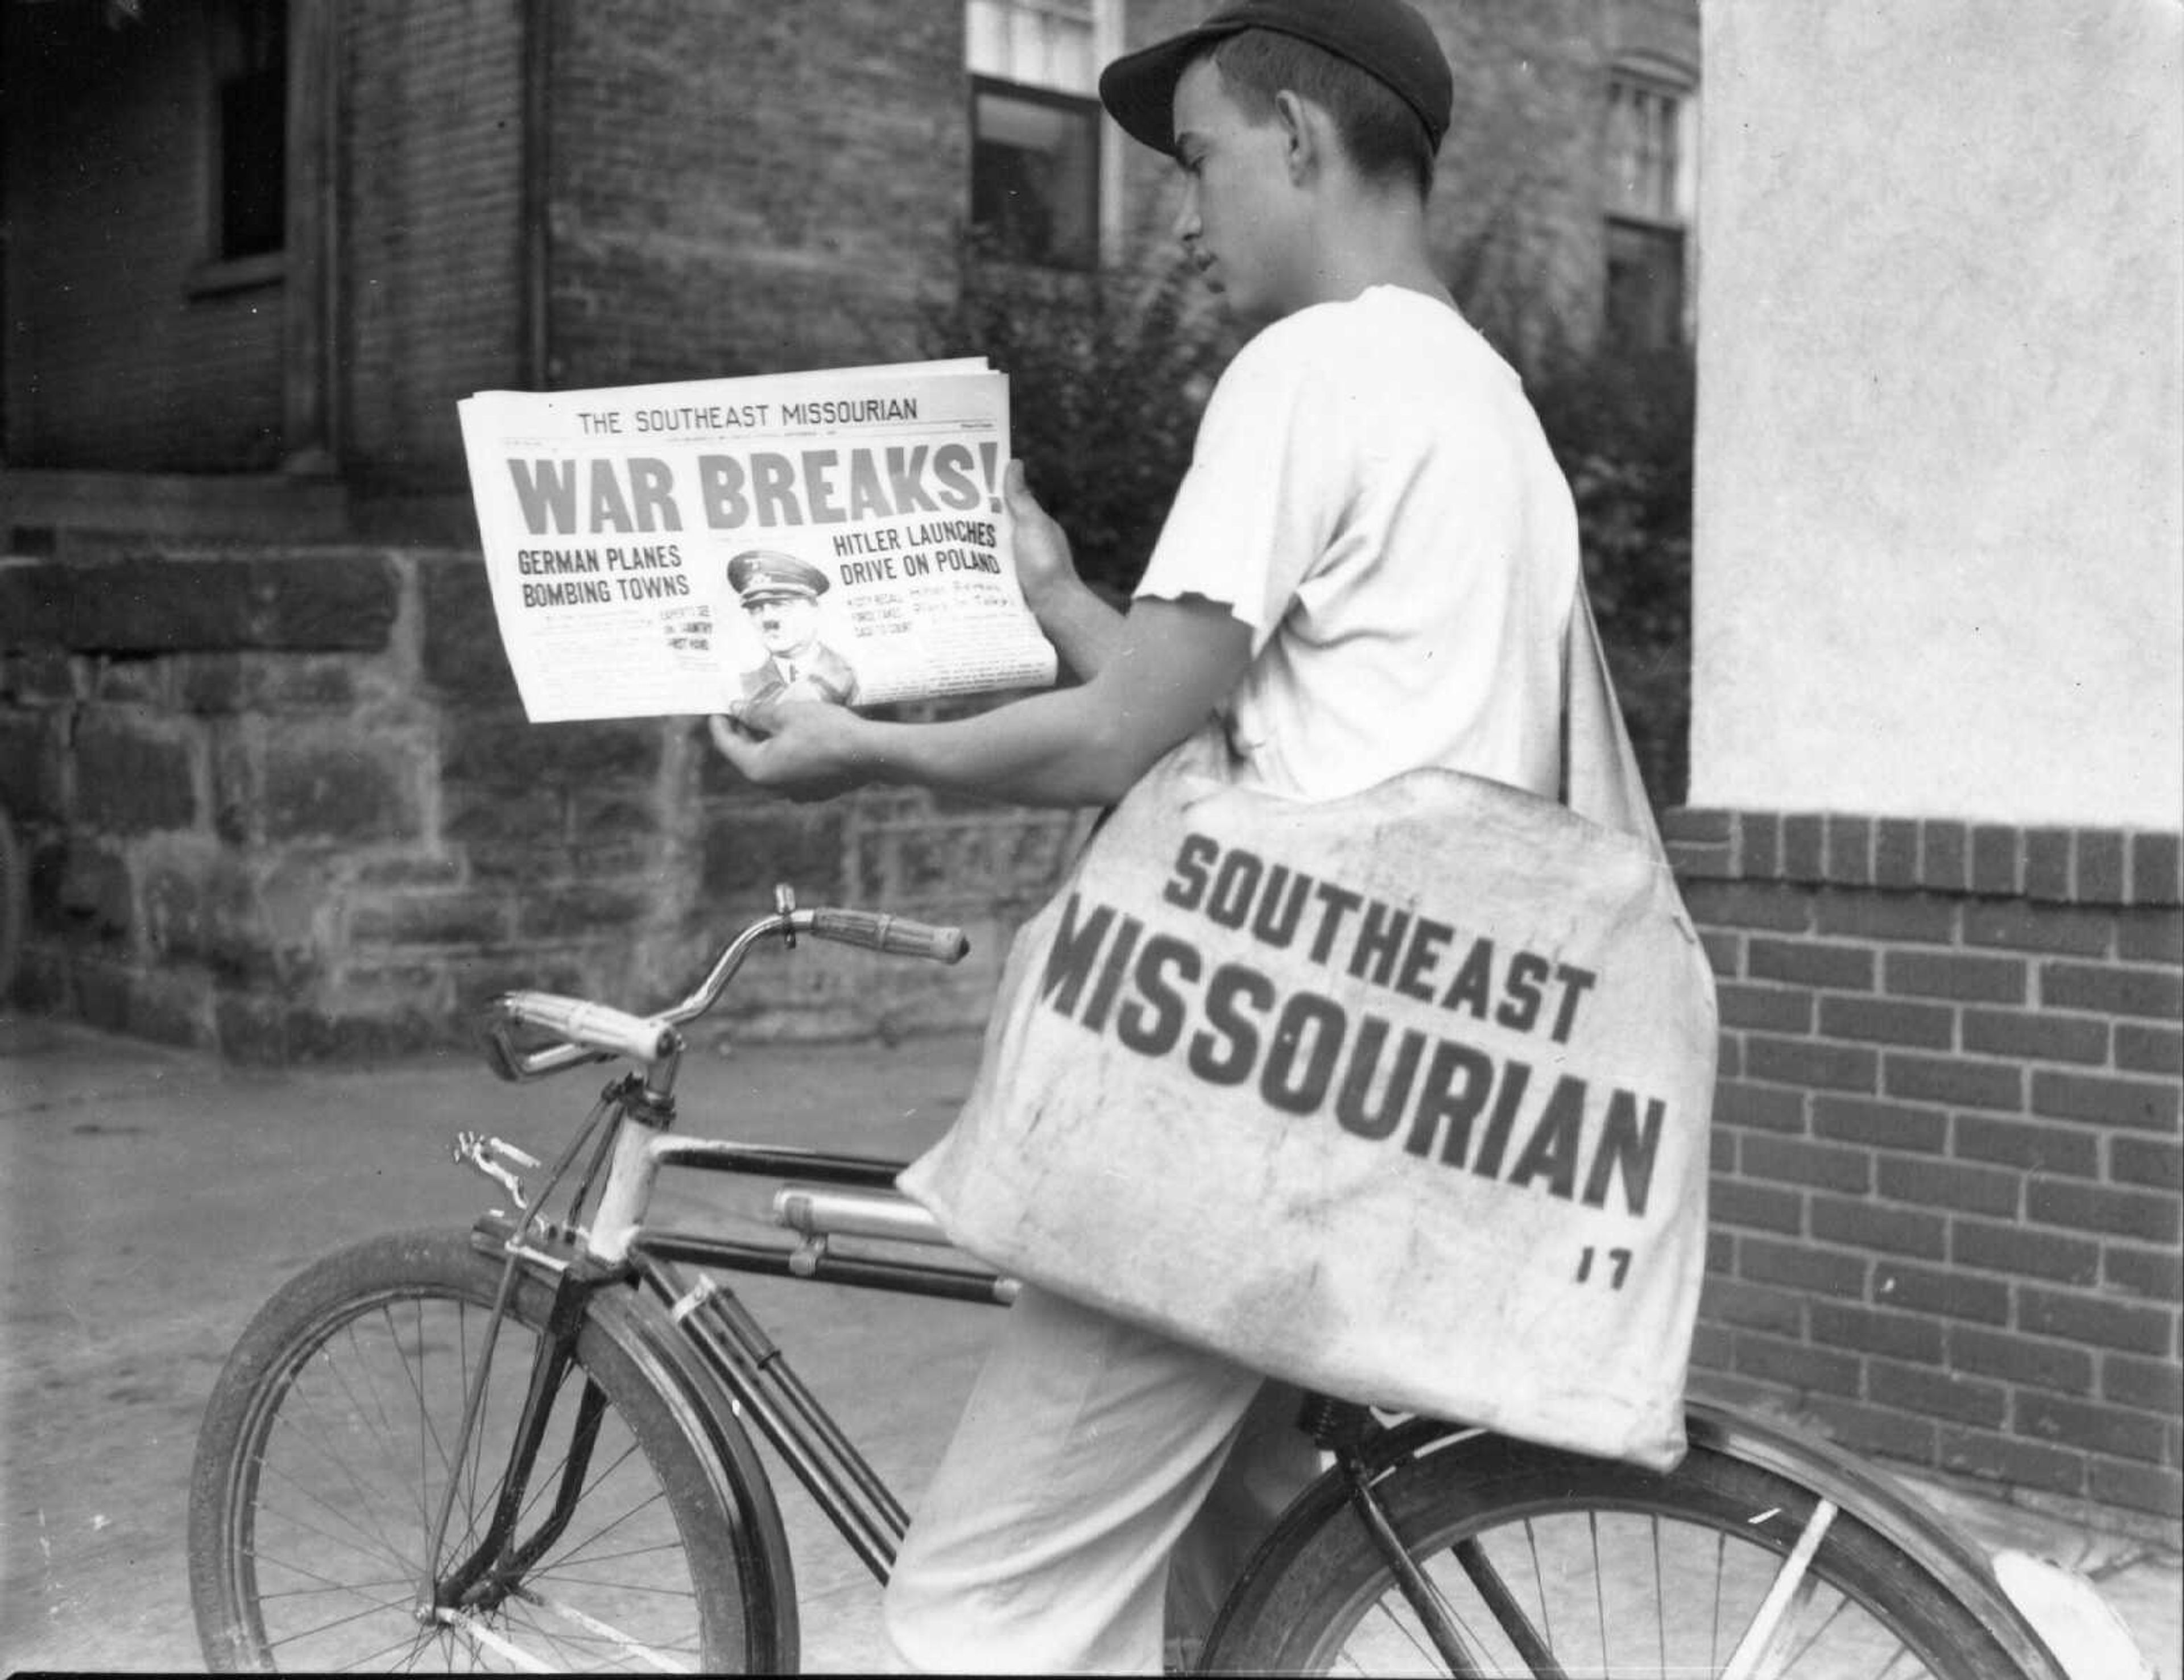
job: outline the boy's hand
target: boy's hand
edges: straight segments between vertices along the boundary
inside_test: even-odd
[[[1012,459],[1005,468],[1003,484],[1005,503],[1011,526],[1016,570],[1028,604],[1036,616],[1045,618],[1050,601],[1079,583],[1068,539],[1060,526],[1043,509],[1029,490],[1022,462]]]
[[[813,701],[774,701],[737,708],[733,714],[709,717],[709,732],[718,751],[753,784],[772,788],[798,802],[824,801],[855,788],[871,778],[868,758],[861,749],[857,737],[862,720],[840,705]]]

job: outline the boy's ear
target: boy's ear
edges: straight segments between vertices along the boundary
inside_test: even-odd
[[[1274,117],[1283,130],[1289,173],[1293,184],[1302,184],[1318,168],[1328,138],[1323,114],[1291,90],[1277,91],[1273,97]]]

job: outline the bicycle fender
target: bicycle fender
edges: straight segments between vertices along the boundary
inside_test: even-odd
[[[739,1407],[685,1342],[665,1309],[637,1289],[628,1273],[605,1270],[588,1277],[554,1266],[533,1253],[519,1252],[516,1261],[525,1278],[549,1292],[556,1328],[589,1320],[650,1379],[688,1432],[708,1447],[719,1502],[728,1516],[744,1581],[744,1600],[771,1606],[769,1672],[796,1672],[800,1656],[800,1631],[793,1566],[784,1526],[768,1475],[740,1416]],[[467,1233],[472,1248],[495,1259],[504,1259],[510,1227],[505,1220],[488,1216]]]
[[[740,1408],[682,1340],[665,1310],[632,1288],[610,1286],[593,1292],[589,1304],[591,1318],[656,1380],[688,1427],[710,1446],[747,1583],[746,1602],[768,1603],[772,1611],[772,1652],[760,1672],[795,1672],[800,1662],[800,1631],[793,1566],[783,1521],[769,1477],[749,1434],[740,1421]]]
[[[2001,1586],[1990,1557],[1966,1542],[1898,1486],[1830,1442],[1797,1434],[1747,1412],[1709,1402],[1691,1401],[1686,1406],[1687,1438],[1727,1455],[1772,1470],[1828,1499],[1926,1567],[1978,1620],[2029,1676],[2068,1680],[2059,1661]]]
[[[1892,1544],[1936,1577],[1975,1616],[2031,1680],[2069,1680],[2059,1662],[2002,1587],[1991,1561],[1895,1484],[1831,1443],[1796,1432],[1736,1408],[1694,1399],[1686,1403],[1686,1435],[1691,1444],[1771,1471],[1829,1502]],[[1517,1450],[1565,1454],[1474,1427],[1412,1417],[1375,1437],[1360,1452],[1371,1480],[1413,1459],[1452,1452],[1482,1455]],[[1349,1500],[1349,1489],[1339,1471],[1329,1471],[1299,1495],[1282,1520],[1321,1521]]]

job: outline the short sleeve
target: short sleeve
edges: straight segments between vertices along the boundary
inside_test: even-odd
[[[1191,461],[1135,593],[1171,601],[1194,595],[1227,606],[1251,631],[1255,655],[1272,636],[1314,565],[1324,555],[1343,516],[1351,477],[1343,446],[1346,394],[1315,365],[1307,341],[1277,326],[1268,328],[1235,358],[1217,383],[1201,420]]]

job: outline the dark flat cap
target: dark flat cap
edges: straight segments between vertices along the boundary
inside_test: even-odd
[[[1453,80],[1446,57],[1425,19],[1402,0],[1238,0],[1181,34],[1118,58],[1100,76],[1099,92],[1106,108],[1131,136],[1163,154],[1173,152],[1173,95],[1186,66],[1213,43],[1245,30],[1262,29],[1300,39],[1346,60],[1385,84],[1418,116],[1435,151],[1449,127],[1452,110]]]

